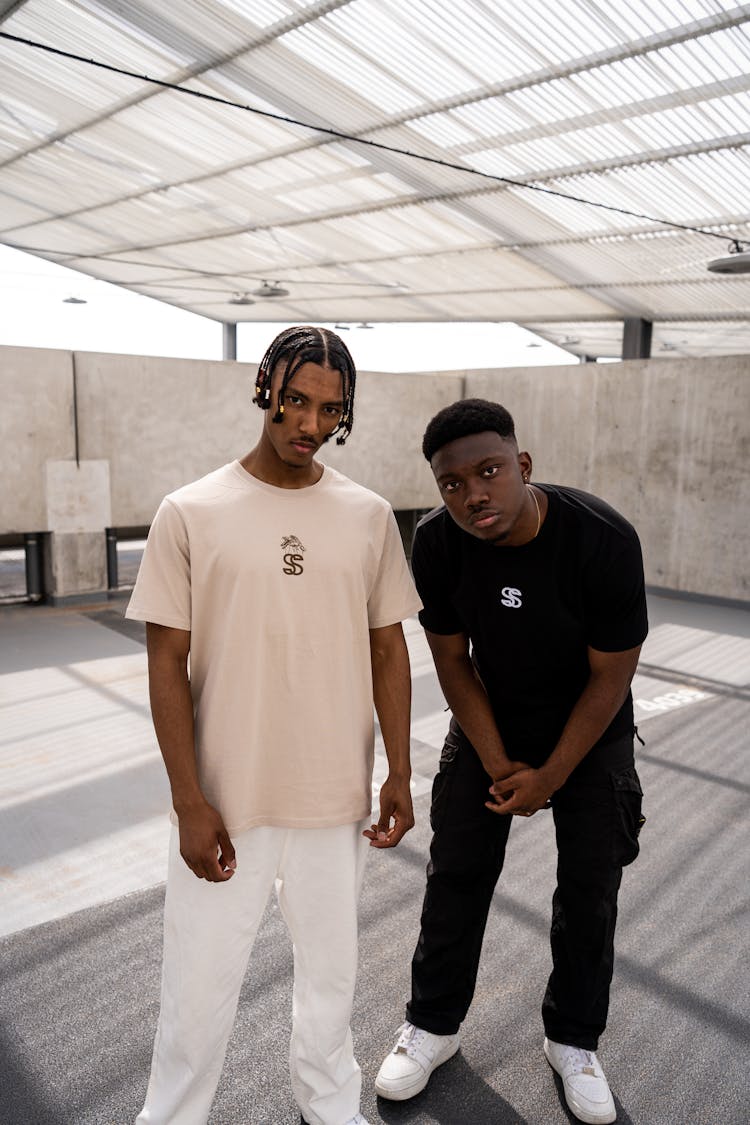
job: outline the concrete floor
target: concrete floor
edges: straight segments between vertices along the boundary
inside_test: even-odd
[[[103,606],[72,610],[31,607],[0,608],[0,778],[0,988],[0,1122],[6,1125],[123,1125],[134,1120],[144,1094],[157,1007],[168,791],[149,720],[142,626],[122,619],[125,596]],[[650,598],[651,631],[634,686],[637,720],[647,746],[638,748],[638,765],[647,795],[641,857],[624,878],[610,1027],[600,1049],[618,1104],[618,1122],[642,1125],[748,1125],[750,1113],[746,1057],[750,1031],[747,973],[747,797],[749,790],[750,613],[680,600]],[[428,1090],[410,1103],[390,1104],[374,1097],[371,1082],[400,1022],[418,921],[428,843],[429,788],[446,724],[443,702],[420,627],[407,623],[414,681],[413,759],[417,827],[394,853],[372,854],[362,905],[362,959],[353,1027],[364,1078],[363,1111],[371,1122],[453,1125],[554,1125],[572,1120],[541,1052],[539,1006],[549,968],[547,933],[555,860],[550,817],[517,822],[489,924],[476,1000],[466,1022],[461,1052],[435,1074]],[[291,993],[291,949],[276,904],[271,901],[258,939],[210,1125],[272,1125],[298,1122],[285,1068]],[[383,749],[377,753],[376,782],[384,772]]]

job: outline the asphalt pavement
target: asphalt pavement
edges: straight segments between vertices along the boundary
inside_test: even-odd
[[[0,609],[0,712],[5,719],[0,740],[0,934],[0,1122],[4,1125],[123,1125],[134,1120],[143,1101],[158,1005],[167,792],[148,717],[142,628],[122,620],[123,597],[104,607],[71,610],[25,607]],[[640,733],[637,763],[646,794],[641,856],[624,876],[609,1027],[598,1051],[615,1095],[619,1125],[746,1125],[750,1122],[747,869],[750,778],[750,612],[678,600],[650,598],[652,630],[634,687]],[[461,1051],[435,1073],[426,1091],[408,1103],[390,1103],[374,1097],[373,1080],[403,1018],[427,860],[429,788],[447,718],[421,631],[414,620],[407,625],[414,679],[415,828],[395,852],[372,852],[361,907],[361,961],[352,1029],[364,1079],[362,1110],[372,1125],[560,1125],[573,1120],[542,1052],[541,1000],[551,964],[547,939],[555,862],[551,816],[544,813],[514,823],[506,863],[492,906],[475,1002],[464,1025]],[[257,938],[210,1123],[214,1125],[297,1125],[299,1118],[289,1087],[287,1060],[291,997],[291,944],[273,899]],[[385,766],[378,749],[376,779]]]

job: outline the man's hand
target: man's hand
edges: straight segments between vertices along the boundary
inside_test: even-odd
[[[391,848],[396,846],[407,832],[414,826],[414,818],[409,779],[395,780],[389,776],[381,787],[379,796],[380,810],[380,817],[377,824],[372,824],[370,829],[364,830],[363,835],[370,840],[370,846],[378,848]],[[391,827],[391,818],[394,823]]]
[[[216,809],[206,803],[179,814],[180,853],[186,864],[197,877],[213,882],[229,881],[236,869],[235,851],[220,815]]]
[[[490,811],[503,815],[513,814],[528,817],[541,809],[550,807],[550,799],[554,790],[541,770],[532,768],[522,763],[512,763],[515,771],[495,781],[489,790],[493,800],[486,802],[486,806]]]
[[[194,725],[193,702],[188,672],[191,632],[147,622],[147,639],[150,701],[154,726],[170,780],[173,806],[179,822],[180,852],[186,864],[197,877],[214,882],[228,881],[236,868],[235,852],[220,814],[204,798],[199,783],[194,744]]]

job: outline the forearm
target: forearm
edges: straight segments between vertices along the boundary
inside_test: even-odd
[[[541,768],[553,791],[561,787],[575,768],[585,757],[607,728],[625,700],[629,687],[629,681],[625,684],[615,682],[605,676],[592,673],[585,688],[574,707],[553,752]]]
[[[178,816],[183,811],[205,803],[198,779],[194,740],[194,723],[193,704],[186,664],[178,658],[163,654],[149,658],[149,690],[153,723],[171,787],[173,807]]]
[[[370,647],[374,702],[379,721],[389,767],[388,776],[381,787],[379,799],[380,813],[378,821],[363,833],[374,848],[394,848],[414,824],[410,784],[410,721],[411,687],[409,658],[401,623],[370,630]]]
[[[460,727],[476,751],[488,775],[494,780],[508,773],[511,764],[502,741],[486,691],[474,668],[468,655],[465,659],[443,660],[436,664],[440,684],[449,707]]]
[[[388,762],[390,776],[395,779],[408,780],[411,774],[410,755],[410,731],[411,685],[409,657],[405,641],[399,628],[399,633],[390,638],[388,647],[381,647],[376,639],[371,644],[371,657],[373,684],[373,697]]]
[[[147,643],[149,662],[149,689],[153,722],[171,786],[173,807],[179,820],[180,852],[185,863],[196,876],[212,882],[224,882],[231,878],[236,867],[235,852],[220,813],[207,802],[199,784],[196,758],[193,703],[187,667],[190,644],[190,633],[147,622]]]

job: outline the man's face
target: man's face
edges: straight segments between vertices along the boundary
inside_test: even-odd
[[[285,368],[284,364],[279,364],[273,373],[271,387],[271,408],[266,412],[264,420],[264,436],[270,443],[277,457],[288,467],[303,469],[309,467],[317,450],[330,435],[340,420],[343,409],[343,375],[338,371],[310,362],[300,367],[286,388],[284,399],[284,413],[279,423],[272,422],[278,403],[278,394]]]
[[[527,538],[520,531],[518,524],[528,504],[528,491],[522,477],[531,470],[531,459],[527,453],[519,453],[515,440],[503,438],[494,431],[486,431],[457,439],[445,445],[433,455],[431,466],[445,505],[454,521],[465,531],[481,540],[512,545]]]

